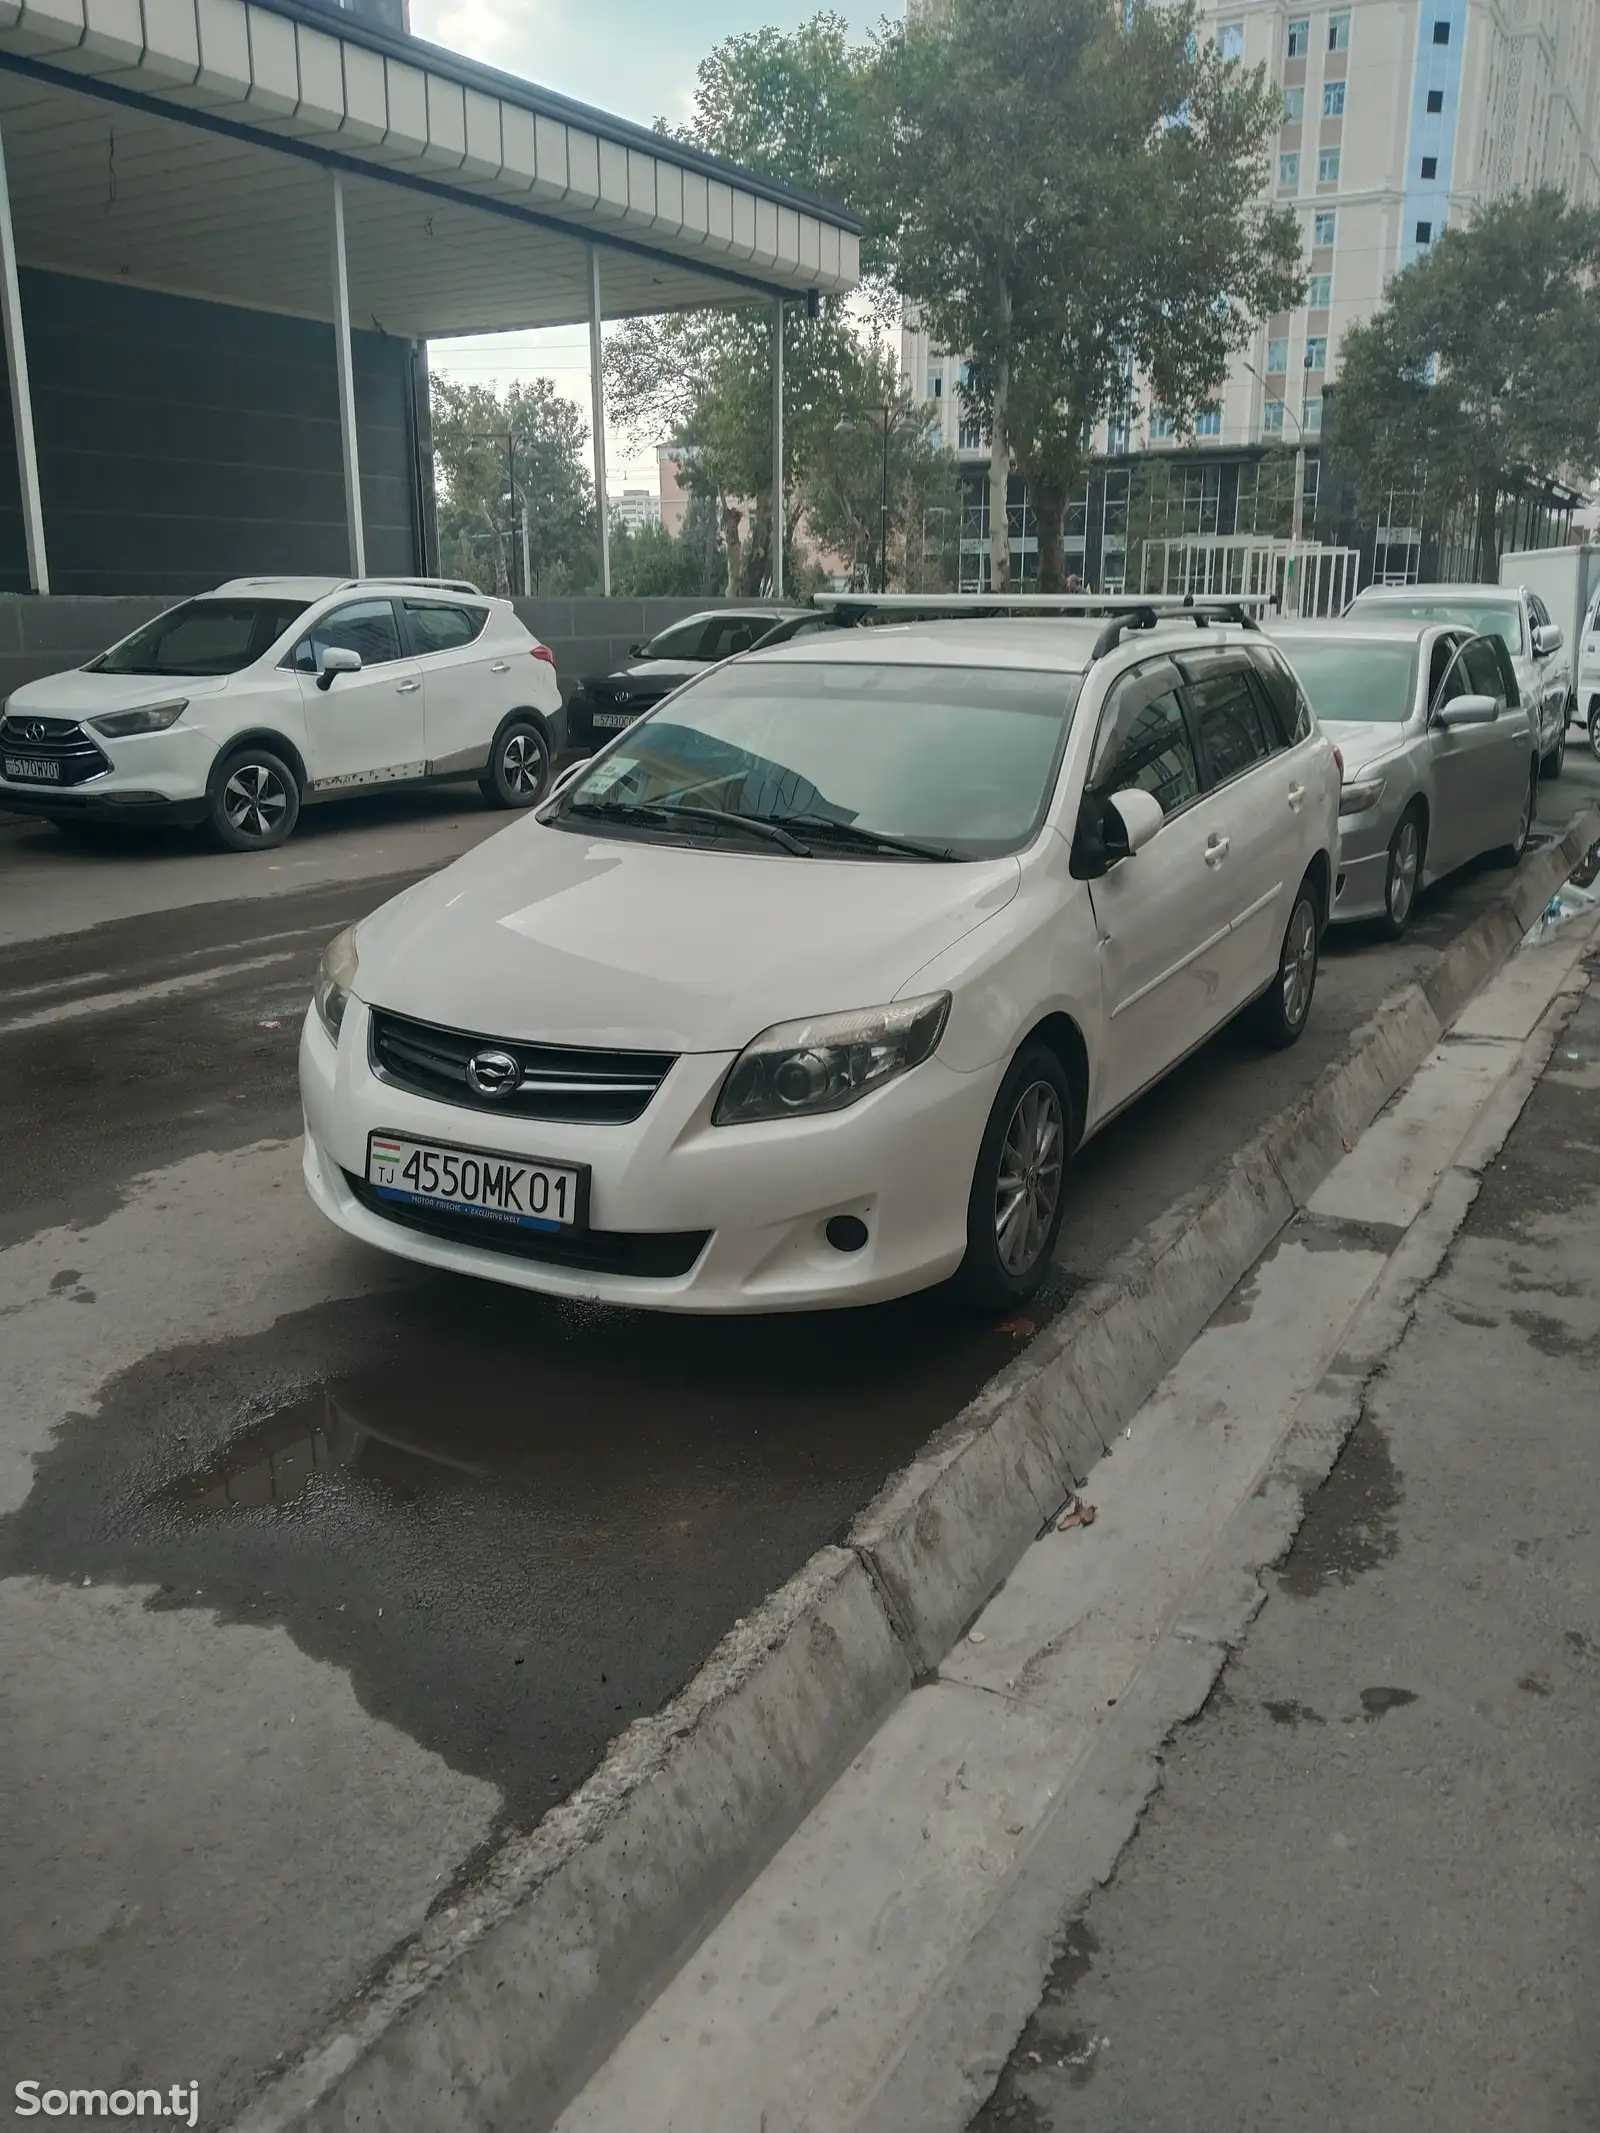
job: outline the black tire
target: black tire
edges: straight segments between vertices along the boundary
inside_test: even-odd
[[[1385,915],[1377,923],[1377,930],[1382,937],[1398,941],[1409,928],[1419,890],[1426,849],[1426,828],[1423,808],[1415,801],[1405,810],[1390,842],[1385,893]]]
[[[1078,1132],[1071,1086],[1060,1060],[1047,1045],[1030,1041],[1014,1059],[996,1099],[980,1145],[969,1199],[967,1251],[956,1279],[968,1302],[983,1310],[1015,1307],[1034,1293],[1048,1269],[1064,1211],[1066,1171]],[[1003,1175],[1019,1179],[1009,1216],[1003,1216],[1000,1205]]]
[[[284,843],[296,827],[301,803],[299,781],[289,763],[271,748],[260,744],[247,744],[229,753],[213,773],[208,819],[211,834],[226,849],[241,852],[270,850]]]
[[[1540,773],[1542,777],[1550,779],[1559,778],[1563,771],[1566,749],[1566,719],[1564,714],[1559,738],[1554,748],[1540,760]]]
[[[1600,760],[1600,699],[1596,699],[1591,706],[1587,722],[1587,731],[1590,750],[1596,760]]]
[[[1277,970],[1271,985],[1244,1013],[1245,1026],[1255,1041],[1269,1049],[1286,1049],[1298,1041],[1308,1021],[1316,984],[1324,919],[1322,897],[1313,878],[1308,873],[1297,890],[1283,937]]]
[[[551,780],[551,757],[549,740],[541,724],[532,717],[517,714],[506,721],[494,737],[488,770],[478,783],[487,803],[503,809],[522,809],[536,804],[547,793]]]
[[[1516,842],[1496,849],[1489,854],[1490,864],[1512,868],[1520,863],[1527,850],[1537,809],[1540,766],[1536,760],[1531,770]]]

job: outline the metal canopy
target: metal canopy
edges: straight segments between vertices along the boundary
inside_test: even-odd
[[[332,317],[327,266],[329,172],[342,175],[351,323],[419,337],[572,324],[590,316],[590,246],[605,250],[604,315],[612,317],[853,287],[860,259],[857,225],[845,214],[452,55],[280,0],[0,0],[0,102],[18,254],[24,263],[326,320]]]

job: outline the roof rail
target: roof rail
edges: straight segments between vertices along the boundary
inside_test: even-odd
[[[1270,610],[1272,603],[1266,594],[1219,597],[1193,595],[982,593],[950,594],[871,594],[818,592],[812,602],[844,627],[871,616],[942,619],[1051,615],[1067,618],[1112,617],[1096,640],[1090,657],[1097,660],[1113,650],[1128,631],[1153,629],[1162,621],[1190,620],[1201,629],[1216,621],[1257,629],[1256,614]]]
[[[350,589],[373,583],[409,585],[483,597],[480,588],[473,582],[462,579],[404,574],[386,574],[370,573],[365,576],[348,578],[339,585],[338,590]]]

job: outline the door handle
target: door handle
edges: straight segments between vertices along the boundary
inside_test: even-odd
[[[1292,811],[1298,811],[1302,805],[1306,794],[1306,789],[1303,784],[1295,784],[1290,787],[1287,794],[1288,802]]]
[[[1214,869],[1222,864],[1231,849],[1231,840],[1225,836],[1214,833],[1208,838],[1204,855],[1205,863]]]
[[[497,674],[504,673],[510,671],[510,663],[506,661],[496,661],[491,663],[490,671]]]
[[[421,685],[420,681],[413,679],[397,683],[397,693],[412,693],[420,689]]]

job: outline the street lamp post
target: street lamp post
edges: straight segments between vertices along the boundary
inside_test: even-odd
[[[881,418],[881,463],[878,592],[885,594],[888,590],[889,477],[889,443],[891,427],[896,411],[894,404],[865,407],[859,411],[863,414],[869,413]],[[848,416],[835,424],[835,434],[846,434],[858,427]]]
[[[1304,496],[1307,461],[1305,428],[1312,361],[1311,353],[1308,348],[1303,359],[1301,403],[1299,415],[1280,396],[1267,392],[1267,403],[1278,405],[1295,424],[1297,436],[1291,523],[1291,551],[1298,551],[1304,540]],[[1300,578],[1297,553],[1292,552],[1288,567],[1286,592],[1294,597],[1285,601],[1289,612],[1298,614],[1300,607]],[[1267,381],[1251,362],[1246,359],[1244,367],[1265,386]]]
[[[520,433],[509,430],[503,433],[469,433],[466,441],[470,443],[481,442],[505,446],[508,477],[508,523],[506,537],[506,564],[508,592],[515,594],[515,527],[516,523],[515,444]],[[523,570],[523,595],[530,592],[529,564],[530,550],[526,511],[526,497],[524,497],[522,540]]]

